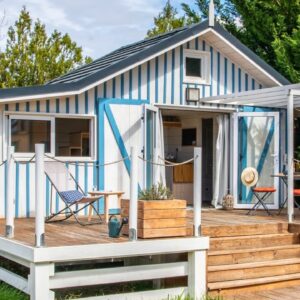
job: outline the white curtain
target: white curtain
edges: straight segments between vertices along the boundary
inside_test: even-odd
[[[164,140],[163,123],[161,111],[159,109],[158,114],[158,119],[156,133],[156,146],[154,150],[154,160],[155,162],[160,164],[164,164],[164,161],[161,159],[164,159],[165,155],[164,146]],[[164,166],[156,165],[154,165],[154,182],[157,183],[161,183],[166,186],[166,181],[165,168]]]
[[[219,115],[217,117],[218,129],[218,133],[216,145],[216,162],[215,175],[213,196],[212,205],[215,207],[220,207],[222,204],[222,198],[228,193],[229,169],[228,157],[229,145],[229,119],[228,115]]]

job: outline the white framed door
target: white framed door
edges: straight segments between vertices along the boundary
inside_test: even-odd
[[[158,122],[158,113],[159,111],[157,107],[150,105],[146,104],[144,105],[143,118],[144,128],[143,132],[144,138],[144,149],[143,147],[145,163],[144,164],[144,188],[148,188],[152,186],[154,182],[155,170],[154,165],[150,162],[154,160],[155,152],[157,141],[157,130],[159,125]]]
[[[279,201],[279,178],[270,176],[279,172],[279,112],[240,112],[234,114],[233,156],[233,191],[235,202],[234,208],[251,208],[256,201],[251,190],[242,184],[240,176],[244,168],[249,167],[254,167],[259,172],[259,180],[256,186],[272,187],[276,187],[276,192],[269,197],[266,201],[270,209],[277,209]]]

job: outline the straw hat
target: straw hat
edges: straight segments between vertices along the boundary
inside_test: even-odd
[[[244,185],[248,187],[252,187],[255,186],[258,180],[258,173],[256,169],[251,167],[246,167],[242,172],[241,176],[241,180]]]

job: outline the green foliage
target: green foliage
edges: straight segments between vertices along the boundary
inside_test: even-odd
[[[182,27],[185,23],[185,21],[183,17],[177,17],[177,10],[171,5],[170,0],[168,0],[163,10],[158,16],[154,18],[154,27],[150,30],[147,33],[147,37],[151,37],[167,32],[171,31],[177,28]]]
[[[0,282],[0,299],[11,300],[29,300],[29,296],[6,284],[2,282]]]
[[[142,200],[169,200],[173,199],[173,196],[170,190],[166,187],[160,183],[157,185],[151,185],[153,186],[149,188],[141,191],[139,194],[139,199]]]
[[[56,30],[48,36],[46,32],[45,25],[39,20],[33,22],[28,11],[24,7],[21,11],[18,19],[13,26],[9,27],[7,41],[5,51],[0,54],[0,88],[13,87],[17,87],[35,85],[40,85],[56,77],[60,76],[85,63],[91,62],[91,58],[87,57],[83,58],[82,48],[77,46],[76,42],[73,42],[68,34],[62,34]]]
[[[195,300],[194,298],[189,295],[185,295],[181,294],[183,295],[179,295],[175,297],[168,297],[168,299],[166,300]],[[214,297],[207,295],[203,296],[200,300],[223,300],[223,297],[219,296]]]

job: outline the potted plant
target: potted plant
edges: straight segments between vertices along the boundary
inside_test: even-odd
[[[186,201],[174,199],[169,189],[161,184],[151,186],[150,188],[143,190],[139,193],[138,208],[138,238],[156,238],[163,237],[186,236],[187,222]],[[130,200],[123,199],[121,203],[121,213],[122,217],[129,217],[129,210]],[[128,234],[128,226],[124,226],[123,234]]]

